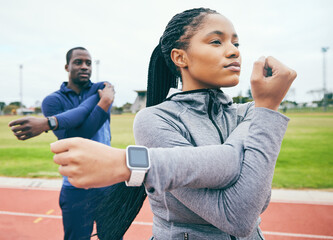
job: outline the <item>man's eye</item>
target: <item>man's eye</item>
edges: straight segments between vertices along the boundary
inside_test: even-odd
[[[92,65],[91,64],[91,62],[89,61],[85,64],[88,66]]]
[[[239,47],[239,43],[235,43],[233,44],[237,49]]]

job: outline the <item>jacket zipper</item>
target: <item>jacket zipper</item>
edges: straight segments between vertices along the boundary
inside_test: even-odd
[[[210,95],[209,99],[208,110],[208,114],[209,118],[215,127],[219,135],[221,143],[223,144],[224,142],[222,134],[219,128],[216,123],[213,119],[212,114],[212,107],[213,103],[212,94],[209,90],[209,97]]]
[[[213,101],[212,97],[213,93],[210,91],[209,90],[209,94],[210,98],[209,96],[208,112],[209,118],[217,130],[220,138],[221,143],[223,144],[224,142],[222,134],[215,121],[213,120],[212,115],[212,111]],[[231,235],[230,236],[231,240],[236,240],[236,237],[235,237]]]

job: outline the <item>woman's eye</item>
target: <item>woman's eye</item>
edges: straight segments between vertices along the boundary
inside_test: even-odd
[[[233,44],[237,49],[239,47],[239,43],[235,43]]]
[[[221,41],[219,40],[214,40],[209,43],[216,45],[221,45]]]

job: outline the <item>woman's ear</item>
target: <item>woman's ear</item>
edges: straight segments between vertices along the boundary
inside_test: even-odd
[[[171,54],[171,58],[175,65],[180,68],[184,68],[187,67],[187,55],[185,51],[181,49],[172,49]]]

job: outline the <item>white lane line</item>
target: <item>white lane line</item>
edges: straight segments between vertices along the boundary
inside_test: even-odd
[[[299,238],[326,239],[333,239],[333,236],[315,235],[307,234],[303,234],[289,233],[279,232],[263,231],[264,235],[286,236],[291,237]],[[0,215],[8,215],[17,216],[36,217],[46,218],[61,219],[62,217],[63,216],[56,215],[36,214],[26,213],[14,212],[4,211],[0,211]],[[146,222],[138,221],[134,221],[133,224],[138,225],[152,226],[154,224],[151,222]]]
[[[43,187],[37,188],[25,186],[16,186],[18,187],[6,186],[0,185],[0,189],[6,189],[23,190],[31,190],[52,191],[60,192],[61,188],[55,187],[54,188],[52,187],[45,188]]]
[[[330,206],[333,205],[333,202],[317,201],[305,201],[289,200],[290,201],[286,200],[271,200],[270,203],[276,203],[293,204],[300,204],[317,205],[321,205],[325,206],[326,205]]]
[[[137,221],[133,221],[132,224],[140,225],[153,226],[153,223],[151,222],[145,222]]]
[[[21,216],[29,217],[44,218],[53,218],[60,219],[63,217],[59,215],[40,214],[24,213],[18,212],[0,211],[0,215],[4,215]],[[151,226],[154,224],[151,222],[146,222],[138,221],[134,221],[133,224],[140,225],[144,225]]]
[[[317,239],[333,239],[333,236],[316,235],[307,234],[303,234],[289,233],[277,232],[263,231],[264,236],[265,235],[269,235],[284,236],[300,238],[304,238]]]
[[[61,219],[62,217],[63,216],[55,215],[38,214],[26,213],[14,212],[4,211],[0,211],[0,215],[4,215],[21,216],[31,217],[42,218],[50,218]]]

